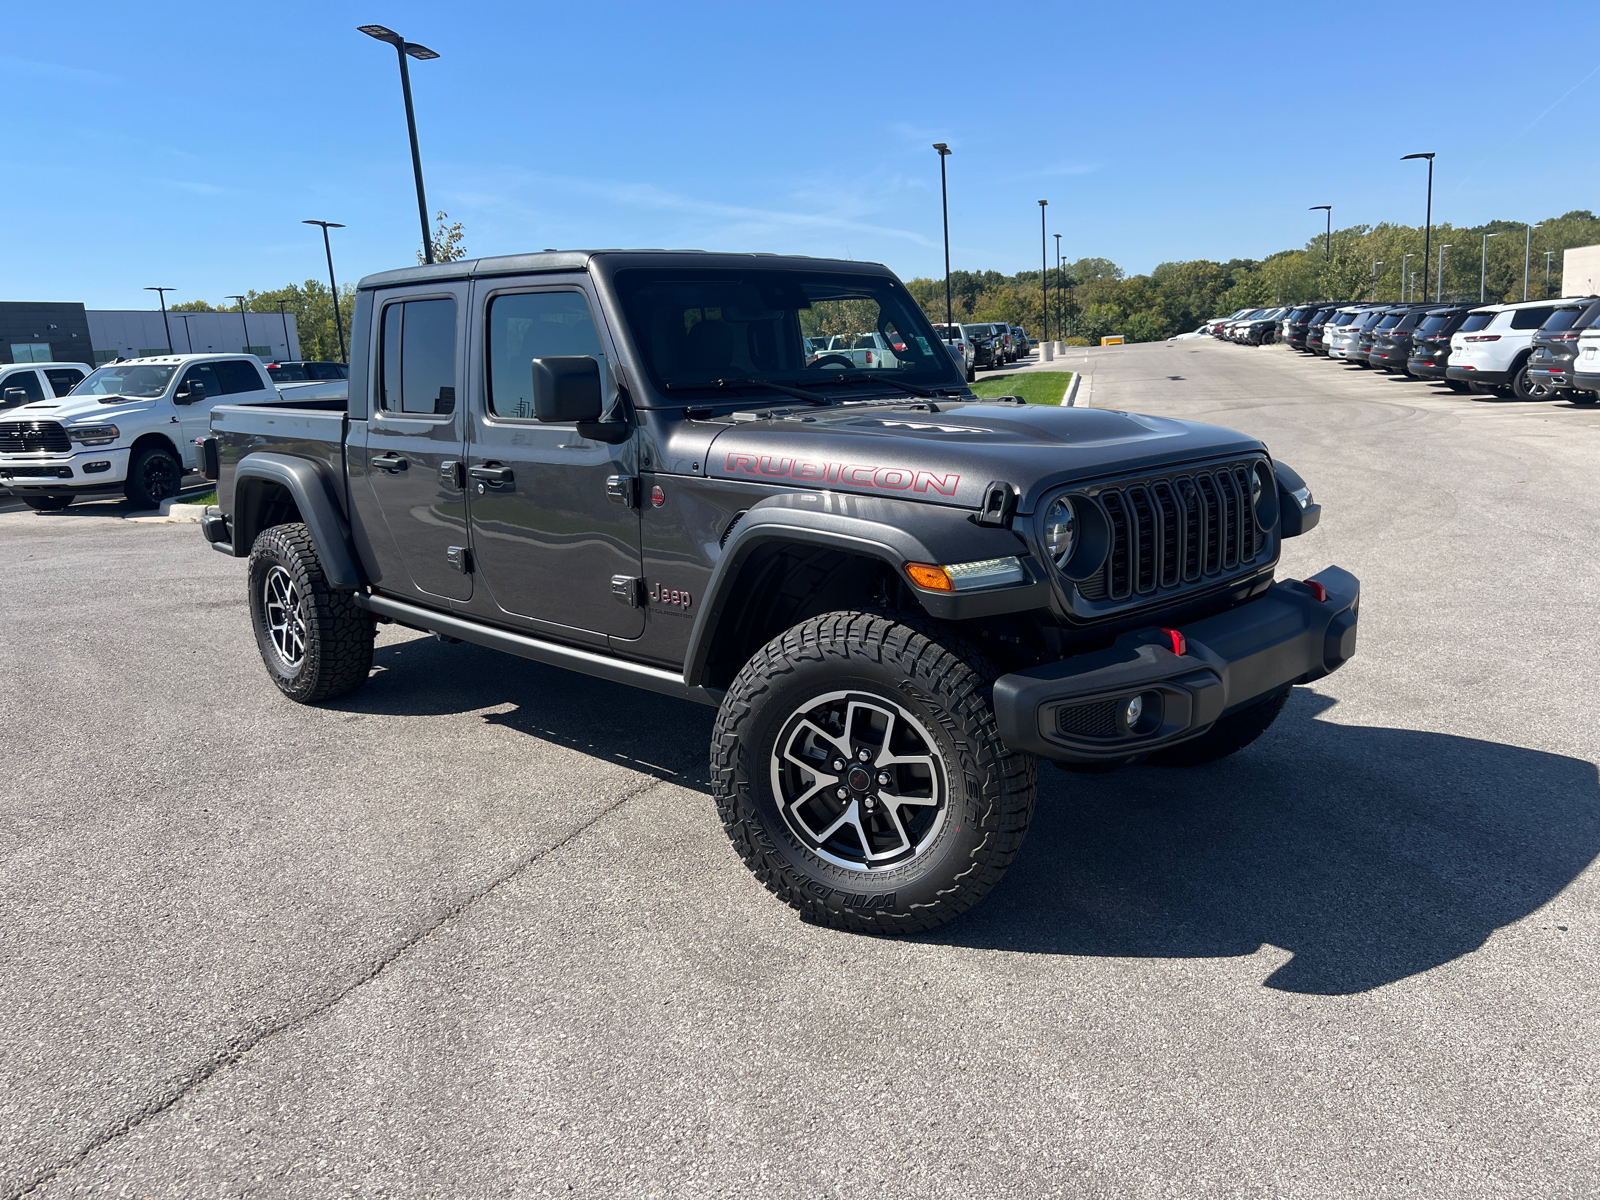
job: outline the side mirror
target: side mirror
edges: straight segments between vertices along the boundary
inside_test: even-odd
[[[4,407],[10,407],[27,402],[27,391],[22,388],[14,387],[4,389]]]
[[[180,388],[173,398],[176,404],[192,404],[204,400],[206,396],[206,390],[204,384],[196,380],[191,380]]]
[[[536,419],[541,422],[555,423],[598,422],[602,409],[601,380],[598,362],[591,356],[538,357],[532,360],[532,386]]]

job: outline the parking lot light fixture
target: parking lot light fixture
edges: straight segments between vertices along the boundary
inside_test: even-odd
[[[1047,200],[1042,199],[1038,201],[1041,211],[1041,273],[1043,324],[1043,330],[1046,340],[1049,340],[1047,254],[1048,238],[1046,234],[1046,208],[1048,204]]]
[[[1482,243],[1480,281],[1480,304],[1484,303],[1486,292],[1486,247],[1487,239],[1501,235],[1497,232],[1484,234]]]
[[[1410,257],[1414,256],[1414,253],[1404,253],[1402,261],[1402,269],[1400,281],[1400,288],[1399,301],[1403,303],[1406,301],[1406,287],[1408,279],[1408,262]]]
[[[1064,294],[1064,275],[1062,267],[1062,259],[1060,246],[1061,234],[1057,233],[1053,235],[1057,243],[1057,280],[1058,284],[1057,325],[1056,329],[1057,339],[1061,339],[1063,326],[1064,312],[1063,298]]]
[[[1436,285],[1436,303],[1442,302],[1442,287],[1444,275],[1444,269],[1443,262],[1445,250],[1451,248],[1453,244],[1445,243],[1439,248],[1438,277]]]
[[[416,130],[412,97],[406,60],[407,56],[423,61],[440,58],[438,53],[422,45],[406,41],[401,35],[381,25],[370,24],[358,26],[358,30],[377,40],[393,45],[397,51],[420,216],[425,262],[432,265],[434,260],[418,141]]]
[[[1428,279],[1428,263],[1431,238],[1431,194],[1432,188],[1434,152],[1420,152],[1402,157],[1402,161],[1417,159],[1426,159],[1428,164],[1427,201],[1425,225],[1425,243],[1423,255],[1423,295],[1426,295]]]
[[[1372,271],[1372,284],[1371,289],[1373,302],[1376,302],[1376,283],[1378,275],[1377,268],[1385,264],[1384,260],[1374,260]]]
[[[167,342],[167,351],[169,355],[174,353],[171,340],[170,325],[164,302],[164,296],[165,292],[177,289],[168,287],[146,287],[142,290],[152,290],[157,292],[163,318],[163,324]],[[1548,290],[1548,268],[1547,270],[1547,292]]]
[[[331,254],[331,245],[328,233],[329,228],[344,228],[344,224],[317,220],[306,220],[302,223],[321,227],[324,235],[325,249],[330,278],[330,284],[335,312],[340,350],[341,361],[349,362],[342,327],[342,319],[339,303],[339,298]]]
[[[290,343],[286,318],[286,310],[287,300],[280,298],[276,302],[280,310],[280,317],[282,322],[285,341],[285,355],[289,358],[293,358],[293,348]]]
[[[1545,251],[1546,264],[1545,271],[1544,299],[1549,299],[1550,295],[1550,287],[1551,261],[1553,257],[1554,251]]]
[[[1542,227],[1544,222],[1534,225],[1528,226],[1526,230],[1525,245],[1524,280],[1523,299],[1524,303],[1528,300],[1531,247],[1531,233],[1534,229]]]
[[[238,301],[242,327],[244,331],[244,343],[242,347],[242,353],[249,354],[250,339],[248,333],[248,326],[246,317],[245,302],[246,297],[242,295],[224,297]]]
[[[1332,205],[1310,206],[1309,211],[1325,210],[1327,215],[1327,225],[1325,247],[1325,261],[1331,262],[1331,217]]]
[[[941,178],[941,193],[943,217],[946,294],[946,322],[947,328],[953,324],[950,273],[949,237],[948,230],[948,207],[945,160],[952,152],[946,143],[937,143],[932,145],[939,155]]]

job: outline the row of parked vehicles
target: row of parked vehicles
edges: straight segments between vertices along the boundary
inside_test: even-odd
[[[1367,367],[1445,382],[1453,391],[1509,394],[1525,400],[1560,398],[1582,406],[1600,402],[1600,297],[1587,296],[1514,303],[1435,302],[1342,304],[1325,302],[1239,312],[1207,323],[1203,330],[1221,339],[1254,346],[1282,341],[1293,349]]]

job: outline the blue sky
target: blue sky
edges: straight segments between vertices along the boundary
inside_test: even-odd
[[[1422,220],[1425,168],[1396,160],[1411,150],[1436,150],[1435,219],[1464,224],[1600,207],[1600,160],[1579,150],[1565,122],[1593,123],[1600,73],[1581,53],[1592,5],[1551,3],[1518,10],[1518,28],[1537,16],[1547,54],[1514,56],[1504,41],[1505,3],[1406,9],[1405,21],[1326,5],[625,4],[112,4],[87,0],[64,9],[34,5],[11,12],[1,62],[12,169],[5,199],[12,231],[0,271],[0,300],[81,300],[91,307],[148,307],[147,283],[177,287],[173,300],[220,297],[325,274],[320,237],[302,218],[334,219],[340,280],[410,262],[420,241],[394,52],[354,30],[379,21],[442,53],[412,70],[429,202],[463,223],[473,255],[556,247],[659,246],[843,256],[886,262],[905,277],[942,273],[937,141],[949,142],[952,266],[1012,271],[1039,264],[1039,198],[1067,256],[1104,255],[1134,273],[1172,259],[1252,257],[1304,242],[1322,226],[1309,204],[1334,203],[1335,225]],[[1339,119],[1342,98],[1359,100],[1359,120]]]

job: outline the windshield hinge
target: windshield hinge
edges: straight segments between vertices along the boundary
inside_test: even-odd
[[[1008,527],[1015,512],[1018,498],[1016,490],[1011,484],[1001,481],[993,481],[986,486],[982,506],[976,518],[976,523],[985,526]]]

